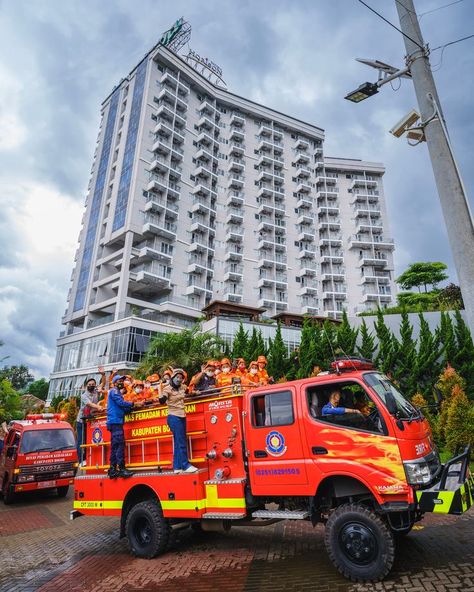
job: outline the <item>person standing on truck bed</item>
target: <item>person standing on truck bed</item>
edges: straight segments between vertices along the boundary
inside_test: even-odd
[[[187,450],[186,437],[186,420],[184,399],[186,394],[186,387],[184,383],[186,375],[184,370],[178,368],[173,371],[169,384],[163,388],[160,399],[160,403],[168,402],[168,417],[167,422],[173,434],[173,468],[176,473],[186,472],[190,474],[199,470],[189,462]]]
[[[190,382],[190,387],[192,386],[194,392],[206,391],[210,389],[214,389],[216,386],[215,367],[213,361],[209,361],[201,367],[201,371],[193,376]]]
[[[82,466],[84,459],[83,455],[84,449],[81,447],[84,443],[84,439],[83,418],[89,416],[92,410],[101,411],[102,407],[99,403],[99,393],[97,389],[97,384],[95,378],[87,378],[84,382],[84,389],[80,397],[80,406],[76,421],[77,441],[77,445],[78,463]],[[102,371],[100,367],[98,371]],[[105,382],[105,375],[104,377],[104,384]]]
[[[359,409],[354,409],[346,407],[339,407],[339,403],[341,398],[341,393],[339,389],[334,389],[331,393],[329,397],[329,402],[324,405],[322,409],[322,416],[337,415],[341,415],[346,413],[350,413],[363,414]]]
[[[113,387],[109,392],[107,410],[107,428],[111,434],[110,467],[108,471],[108,476],[113,479],[119,477],[127,478],[132,476],[134,473],[126,469],[124,452],[125,446],[124,432],[123,427],[125,414],[136,408],[143,407],[144,401],[129,402],[124,400],[123,391],[125,390],[124,381],[125,376],[117,375],[113,379]]]

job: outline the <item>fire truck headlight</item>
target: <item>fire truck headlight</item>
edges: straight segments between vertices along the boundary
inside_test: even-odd
[[[19,475],[18,479],[17,480],[18,483],[22,483],[34,481],[34,475]]]
[[[73,477],[74,475],[74,471],[72,470],[68,470],[70,471],[64,471],[60,472],[60,478]]]
[[[233,455],[233,450],[230,448],[226,448],[222,453],[222,455],[226,458],[231,458]]]
[[[428,484],[431,480],[431,473],[430,468],[428,463],[424,461],[419,462],[405,462],[404,465],[407,481],[411,485],[421,485]]]

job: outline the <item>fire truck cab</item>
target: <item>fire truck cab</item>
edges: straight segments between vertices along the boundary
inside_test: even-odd
[[[76,478],[73,518],[83,514],[121,516],[121,535],[127,537],[132,554],[141,557],[151,558],[167,550],[171,530],[197,524],[204,530],[228,529],[232,526],[270,524],[277,520],[303,520],[325,524],[325,543],[332,562],[343,575],[355,581],[376,581],[385,577],[392,567],[395,551],[394,537],[407,534],[426,511],[461,514],[471,506],[474,492],[473,483],[468,474],[469,449],[443,466],[433,442],[429,425],[420,410],[412,406],[389,380],[364,360],[349,359],[335,362],[332,371],[315,377],[241,391],[239,384],[225,390],[189,398],[186,405],[189,460],[200,468],[194,475],[172,472],[172,436],[166,422],[167,408],[162,406],[139,410],[126,417],[125,429],[127,465],[137,471],[132,478],[111,480],[106,477],[109,436],[103,416],[88,421],[85,474]],[[339,411],[333,413],[328,402],[336,390]]]
[[[65,416],[60,414],[37,414],[26,416],[25,420],[14,421],[10,423],[8,432],[5,438],[4,447],[0,456],[0,489],[5,504],[11,504],[18,493],[29,491],[55,489],[60,497],[66,496],[70,485],[74,483],[78,463],[75,436],[71,425],[64,420]]]

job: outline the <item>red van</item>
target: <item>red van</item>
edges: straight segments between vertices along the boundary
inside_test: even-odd
[[[67,496],[69,486],[73,484],[78,465],[75,434],[70,424],[64,420],[65,416],[61,414],[38,414],[27,416],[25,420],[11,422],[4,443],[4,447],[0,456],[0,489],[5,504],[11,504],[17,493],[36,490],[55,489],[60,497]]]

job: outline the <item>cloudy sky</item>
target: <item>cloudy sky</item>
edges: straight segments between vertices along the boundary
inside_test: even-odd
[[[56,339],[65,305],[99,120],[100,103],[179,16],[184,16],[194,27],[190,47],[221,65],[229,90],[326,129],[325,155],[351,157],[384,162],[387,169],[385,184],[392,234],[396,241],[395,262],[398,275],[411,261],[440,260],[449,264],[452,280],[456,280],[426,145],[412,148],[386,131],[417,104],[411,82],[394,83],[395,92],[387,85],[377,96],[358,105],[343,100],[344,95],[366,80],[375,81],[376,72],[354,61],[356,57],[375,58],[402,67],[405,47],[401,35],[356,0],[133,0],[0,0],[0,338],[4,343],[0,357],[9,356],[7,363],[28,363],[38,378],[52,371]],[[431,60],[452,141],[469,195],[474,196],[473,150],[474,39],[432,53]],[[474,1],[415,0],[424,36],[432,48],[473,33]],[[394,0],[366,0],[394,24],[399,25]]]

